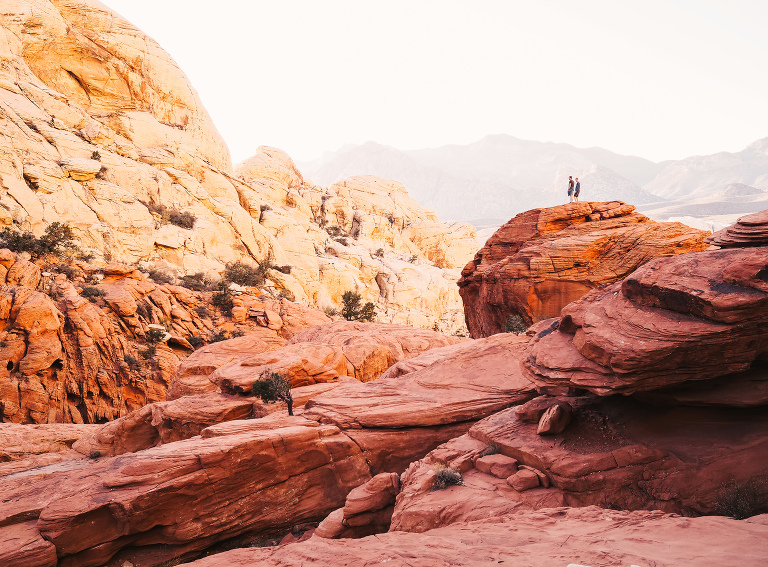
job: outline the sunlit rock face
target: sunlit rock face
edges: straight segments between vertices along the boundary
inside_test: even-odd
[[[353,178],[324,189],[304,180],[288,155],[278,149],[262,147],[234,171],[226,146],[182,70],[152,39],[97,1],[13,0],[0,7],[0,135],[4,138],[0,168],[0,222],[42,233],[48,223],[59,221],[71,225],[82,247],[94,254],[97,260],[116,260],[149,269],[156,266],[177,273],[220,272],[226,263],[242,260],[260,262],[269,256],[278,267],[290,266],[291,273],[274,271],[268,285],[314,307],[338,306],[343,291],[354,291],[377,303],[380,320],[453,330],[462,327],[461,306],[455,287],[458,271],[476,249],[474,230],[467,224],[446,225],[416,203],[399,183],[372,177]],[[187,213],[192,224],[174,223],[172,213]]]
[[[680,223],[657,223],[634,211],[635,207],[618,201],[573,203],[544,209],[535,209],[518,215],[500,228],[464,268],[459,284],[469,330],[474,338],[505,331],[508,318],[517,314],[528,324],[559,315],[562,308],[598,286],[618,281],[651,259],[705,249],[708,245],[702,241],[709,233],[691,228]]]

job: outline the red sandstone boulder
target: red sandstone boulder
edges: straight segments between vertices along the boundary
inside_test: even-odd
[[[626,512],[590,507],[577,509],[559,508],[525,511],[431,530],[425,533],[392,532],[354,541],[312,538],[302,543],[282,547],[237,549],[191,562],[192,567],[264,567],[311,564],[326,565],[394,565],[455,566],[524,565],[534,567],[648,565],[718,567],[735,564],[746,567],[763,567],[768,559],[765,542],[768,537],[768,526],[719,517],[684,518],[655,511]]]
[[[656,223],[635,212],[633,207],[620,202],[600,203],[582,202],[544,209],[535,209],[516,216],[497,231],[464,269],[459,284],[468,327],[473,337],[482,337],[505,331],[507,318],[516,313],[529,323],[557,316],[565,305],[580,298],[590,290],[601,285],[618,281],[651,259],[704,249],[708,246],[702,242],[708,233],[677,223]]]
[[[706,239],[706,242],[722,248],[740,247],[763,246],[768,246],[768,210],[740,217],[735,224],[725,228],[715,233]]]
[[[739,248],[692,253],[651,261],[620,283],[594,291],[563,309],[561,320],[540,323],[527,350],[526,367],[531,377],[540,387],[552,389],[568,387],[585,388],[601,395],[647,391],[692,380],[703,380],[745,371],[757,360],[768,355],[768,284],[762,275],[768,268],[768,248]]]
[[[544,437],[537,435],[537,424],[519,421],[512,407],[475,423],[466,436],[448,441],[419,461],[411,464],[401,478],[402,486],[393,514],[391,531],[424,531],[451,523],[489,518],[515,511],[565,505],[575,507],[594,505],[626,509],[655,509],[691,515],[719,513],[729,498],[729,490],[750,491],[752,513],[760,513],[768,500],[768,484],[764,482],[764,462],[768,461],[768,418],[763,411],[737,408],[659,408],[642,404],[630,398],[592,398],[585,398],[575,406],[573,421],[562,435]],[[486,468],[484,454],[490,447],[518,462],[520,471],[507,481]],[[462,470],[463,485],[440,491],[430,491],[434,465],[439,464]],[[474,461],[476,468],[461,466]]]

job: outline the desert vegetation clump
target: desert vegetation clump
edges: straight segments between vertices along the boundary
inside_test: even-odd
[[[493,442],[489,442],[487,446],[482,450],[480,456],[484,456],[498,454],[502,453],[501,446],[497,443]]]
[[[505,331],[508,333],[513,333],[518,335],[526,332],[529,327],[524,320],[519,314],[513,314],[508,317],[505,324]]]
[[[252,395],[267,403],[273,403],[277,401],[281,401],[286,403],[288,407],[288,415],[293,416],[293,399],[290,390],[290,384],[285,377],[280,374],[269,369],[265,369],[254,383],[252,387]]]
[[[373,254],[374,257],[383,258],[384,256],[384,249],[382,248],[378,248]]]
[[[232,263],[226,265],[222,279],[222,281],[227,283],[231,282],[243,286],[259,287],[264,285],[269,276],[270,270],[275,270],[279,268],[274,265],[271,254],[268,254],[264,259],[255,266],[239,261]],[[281,266],[278,271],[285,273],[290,273],[290,266]]]
[[[370,301],[361,306],[362,298],[360,294],[352,291],[347,291],[342,296],[342,308],[341,313],[345,320],[354,320],[366,322],[372,322],[376,317],[375,305]]]
[[[99,288],[92,286],[84,287],[80,295],[87,299],[91,302],[95,302],[106,295],[105,291]]]
[[[101,161],[101,154],[97,151],[93,151],[92,154],[91,159],[98,161]]]
[[[36,257],[50,255],[63,256],[67,254],[71,255],[78,251],[74,243],[74,235],[71,228],[64,223],[54,222],[47,226],[43,235],[38,238],[28,231],[23,231],[9,227],[4,227],[0,232],[0,240],[3,246],[16,253],[27,252]]]
[[[718,492],[715,510],[718,515],[728,516],[738,520],[742,520],[760,514],[768,512],[768,477],[764,476],[741,483],[734,482],[722,485]]]
[[[137,372],[141,370],[141,362],[135,357],[127,354],[124,356],[124,360],[130,370]]]
[[[193,214],[186,212],[179,211],[178,209],[160,204],[156,204],[152,202],[142,202],[142,204],[151,212],[160,216],[162,224],[172,224],[181,228],[188,229],[192,229],[197,219]]]
[[[211,289],[214,282],[202,272],[196,272],[198,273],[183,275],[180,280],[180,285],[194,291],[205,291]]]
[[[153,343],[153,344],[161,342],[166,335],[166,331],[160,329],[154,328],[150,328],[146,334],[146,339],[149,343]]]
[[[337,316],[340,314],[338,308],[334,306],[323,307],[323,311],[327,316],[332,317]]]
[[[233,300],[234,296],[232,292],[226,287],[225,287],[213,295],[210,302],[221,311],[225,315],[231,315],[234,304]]]
[[[139,351],[139,353],[145,360],[149,360],[155,356],[157,351],[156,347],[153,343],[152,345],[150,345],[145,349],[141,351]]]
[[[435,475],[432,487],[432,491],[442,490],[451,486],[456,486],[463,485],[463,480],[461,474],[458,470],[452,468],[438,463],[434,468]]]
[[[155,283],[164,284],[168,284],[173,283],[175,279],[172,275],[167,272],[160,270],[150,270],[148,274],[150,279],[152,279]]]
[[[205,341],[203,337],[199,335],[191,335],[186,339],[189,343],[195,350],[199,348],[205,344]]]

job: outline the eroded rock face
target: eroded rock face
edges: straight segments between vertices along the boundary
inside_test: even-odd
[[[191,563],[194,567],[249,567],[309,563],[362,565],[388,562],[394,565],[412,564],[416,561],[426,565],[486,566],[498,563],[539,567],[558,565],[696,565],[715,567],[732,563],[757,567],[764,565],[768,556],[763,542],[768,535],[768,526],[758,523],[748,523],[720,517],[700,518],[684,518],[655,511],[626,512],[590,507],[577,509],[559,508],[522,512],[432,530],[425,533],[392,532],[356,541],[313,538],[305,542],[284,547],[239,549],[208,557]],[[604,544],[606,534],[610,534],[610,547]],[[702,556],[702,547],[708,551]]]
[[[755,486],[754,504],[765,503],[768,492],[760,463],[767,457],[768,420],[761,410],[690,408],[668,408],[663,410],[628,399],[582,399],[575,411],[573,421],[562,434],[543,437],[537,434],[537,424],[520,421],[513,408],[495,414],[475,424],[466,435],[440,446],[420,461],[413,463],[401,477],[403,486],[397,500],[391,526],[392,531],[420,532],[453,523],[489,518],[514,511],[559,506],[577,507],[594,505],[624,509],[656,509],[688,515],[715,514],[727,497],[727,486]],[[438,491],[431,490],[437,464],[452,467],[462,473],[463,484]],[[488,461],[501,456],[514,459],[520,470],[506,469],[510,476],[495,473]],[[491,447],[499,454],[483,457]]]
[[[269,256],[283,271],[274,270],[269,286],[315,308],[337,306],[344,291],[357,291],[378,304],[381,320],[430,328],[437,322],[451,332],[463,326],[460,301],[455,285],[460,268],[476,249],[474,229],[466,224],[446,225],[416,203],[399,183],[372,177],[351,178],[326,189],[305,181],[285,152],[264,146],[234,171],[227,148],[181,69],[154,41],[97,0],[13,0],[0,12],[0,58],[8,63],[0,76],[0,132],[6,141],[0,163],[0,224],[26,227],[38,235],[54,220],[72,226],[79,244],[98,259],[142,264],[142,269],[161,268],[184,274],[221,272],[226,263],[242,260],[261,262]],[[174,223],[171,213],[188,215],[188,222]]]
[[[768,246],[768,210],[740,217],[736,223],[717,232],[706,239],[706,242],[722,248],[762,246]]]
[[[533,381],[545,388],[571,387],[585,388],[601,395],[647,391],[692,380],[704,380],[749,370],[750,366],[768,353],[768,282],[762,276],[768,264],[768,249],[758,247],[697,252],[649,262],[620,283],[594,291],[565,308],[560,319],[541,323],[527,351],[526,366]]]
[[[507,319],[512,315],[519,315],[528,323],[558,316],[563,307],[598,286],[618,281],[651,259],[704,249],[708,246],[703,241],[708,234],[679,223],[657,223],[634,211],[634,207],[620,202],[581,202],[522,213],[501,227],[465,267],[459,283],[468,328],[474,338],[505,332]]]

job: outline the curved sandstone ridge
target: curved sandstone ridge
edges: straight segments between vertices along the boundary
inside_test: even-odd
[[[331,540],[315,537],[297,544],[268,548],[237,549],[192,562],[193,567],[263,567],[306,564],[343,565],[418,565],[453,566],[524,565],[533,567],[647,565],[719,567],[730,564],[759,567],[768,559],[764,544],[768,529],[764,523],[738,521],[726,518],[686,518],[650,511],[625,512],[590,507],[578,509],[557,508],[535,511],[527,511],[443,527],[423,533],[390,532],[359,540]]]
[[[12,557],[21,531],[29,541],[28,548],[39,551],[17,565],[102,565],[112,558],[118,563],[140,559],[153,566],[243,533],[270,533],[308,521],[316,521],[345,504],[349,492],[381,473],[400,473],[413,461],[448,440],[463,435],[477,419],[535,395],[530,383],[523,378],[519,362],[522,338],[505,334],[483,341],[467,341],[439,348],[444,365],[432,369],[409,358],[421,370],[371,382],[345,381],[317,385],[292,390],[297,398],[297,417],[287,417],[276,404],[268,406],[250,397],[209,393],[150,404],[81,437],[66,456],[53,464],[29,470],[15,469],[0,482],[0,500],[7,503],[0,513],[0,562]],[[463,369],[448,373],[450,360],[460,365],[472,359],[472,347],[487,363],[489,372],[468,378]],[[335,396],[335,391],[355,385],[356,409],[349,404],[353,394]],[[396,397],[404,417],[399,423],[389,419]],[[306,332],[333,342],[329,327]],[[402,337],[403,350],[414,349],[425,341],[415,336],[409,343]],[[328,423],[343,412],[346,417],[338,426]],[[317,404],[303,411],[300,406],[309,398]],[[388,387],[375,396],[380,381]],[[155,543],[165,544],[159,556]],[[319,394],[316,387],[334,388]]]
[[[705,240],[706,242],[722,248],[740,247],[761,246],[768,246],[768,210],[740,217],[735,224],[716,232]]]
[[[290,273],[273,272],[269,287],[292,294],[298,301],[320,308],[338,305],[343,292],[352,290],[377,303],[381,320],[431,328],[437,320],[448,331],[463,326],[460,299],[455,286],[459,270],[477,249],[474,229],[468,224],[446,225],[417,204],[399,183],[372,177],[351,178],[324,189],[304,180],[287,154],[266,146],[233,171],[228,150],[187,79],[170,57],[150,38],[96,0],[14,0],[0,12],[0,59],[7,62],[0,73],[0,135],[5,141],[0,157],[0,225],[14,225],[40,234],[54,220],[71,225],[81,246],[99,258],[179,273],[219,273],[227,262],[271,259],[278,267],[290,266]],[[172,225],[172,212],[184,212],[194,219],[193,227]]]
[[[691,253],[649,262],[622,282],[593,292],[565,308],[559,321],[540,323],[527,350],[526,366],[533,381],[545,388],[571,387],[584,388],[601,395],[652,390],[693,380],[703,380],[746,371],[758,360],[768,355],[768,248],[737,248]]]
[[[459,284],[467,325],[473,338],[506,331],[506,321],[512,315],[519,315],[528,323],[558,316],[563,307],[598,286],[618,281],[651,259],[705,249],[704,238],[709,234],[678,223],[657,223],[634,211],[634,207],[620,202],[581,202],[521,213],[501,227],[463,269]]]

